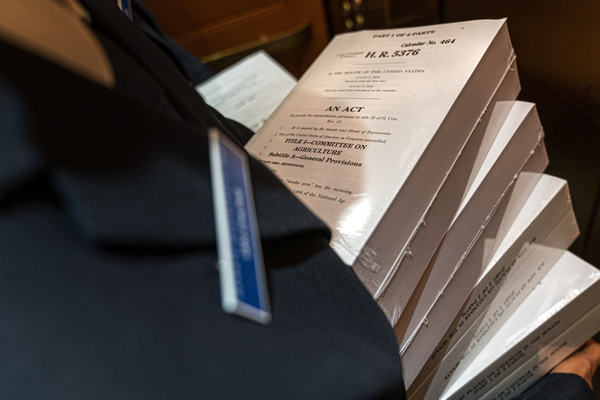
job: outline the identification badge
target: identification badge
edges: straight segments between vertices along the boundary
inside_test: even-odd
[[[217,128],[209,128],[209,143],[212,186],[217,239],[218,264],[220,280],[222,309],[228,313],[233,313],[267,325],[271,320],[271,314],[259,233],[252,191],[247,155],[226,137]]]
[[[123,12],[133,21],[131,0],[118,0],[118,5]]]

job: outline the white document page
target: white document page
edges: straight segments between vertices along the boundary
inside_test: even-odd
[[[246,126],[255,132],[259,129],[296,84],[296,78],[274,60],[265,51],[259,51],[247,57],[208,80],[197,86],[196,90],[200,93],[206,102],[226,117],[234,120]]]
[[[261,160],[317,215],[332,228],[333,234],[331,245],[348,265],[352,264],[431,140],[504,21],[474,21],[470,22],[419,28],[355,32],[336,36],[302,78],[294,90],[246,147],[249,152]]]

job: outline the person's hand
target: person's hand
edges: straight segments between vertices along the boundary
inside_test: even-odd
[[[582,349],[574,353],[555,367],[550,373],[569,373],[578,375],[585,379],[588,384],[592,387],[592,383],[593,377],[597,369],[600,365],[600,344],[592,339],[589,339],[584,345]]]

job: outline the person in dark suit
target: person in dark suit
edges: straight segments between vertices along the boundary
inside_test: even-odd
[[[16,1],[14,5],[27,13],[31,28],[44,29],[54,12],[62,16],[58,23],[49,25],[47,35],[69,29],[72,23],[93,36],[112,67],[112,71],[91,71],[61,58],[63,49],[49,62],[53,49],[39,49],[22,38],[0,40],[1,165],[0,172],[0,353],[0,391],[4,399],[77,399],[298,398],[398,398],[403,394],[400,361],[391,326],[354,275],[328,247],[329,231],[259,162],[249,159],[274,319],[267,327],[226,313],[221,310],[207,136],[208,128],[215,126],[241,147],[252,133],[209,108],[174,66],[111,1],[82,1],[91,22],[82,22],[76,12],[65,19],[65,6],[48,1]]]
[[[3,398],[107,399],[227,398],[270,399],[405,399],[397,345],[390,324],[350,269],[343,264],[328,246],[330,232],[260,162],[249,160],[273,312],[272,324],[265,326],[221,312],[207,137],[208,127],[217,127],[241,148],[252,134],[247,128],[228,120],[206,105],[174,64],[111,0],[4,0],[0,15],[0,308],[0,387]],[[551,385],[570,383],[576,396],[590,396],[586,381],[573,374],[557,374],[531,398],[546,397]]]

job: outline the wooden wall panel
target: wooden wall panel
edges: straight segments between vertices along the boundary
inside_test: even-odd
[[[192,53],[206,61],[215,62],[216,57],[222,60],[214,64],[217,70],[251,52],[263,47],[296,76],[300,76],[326,45],[329,40],[322,3],[318,0],[229,0],[225,2],[210,0],[144,0],[145,4],[151,9],[165,31]]]

